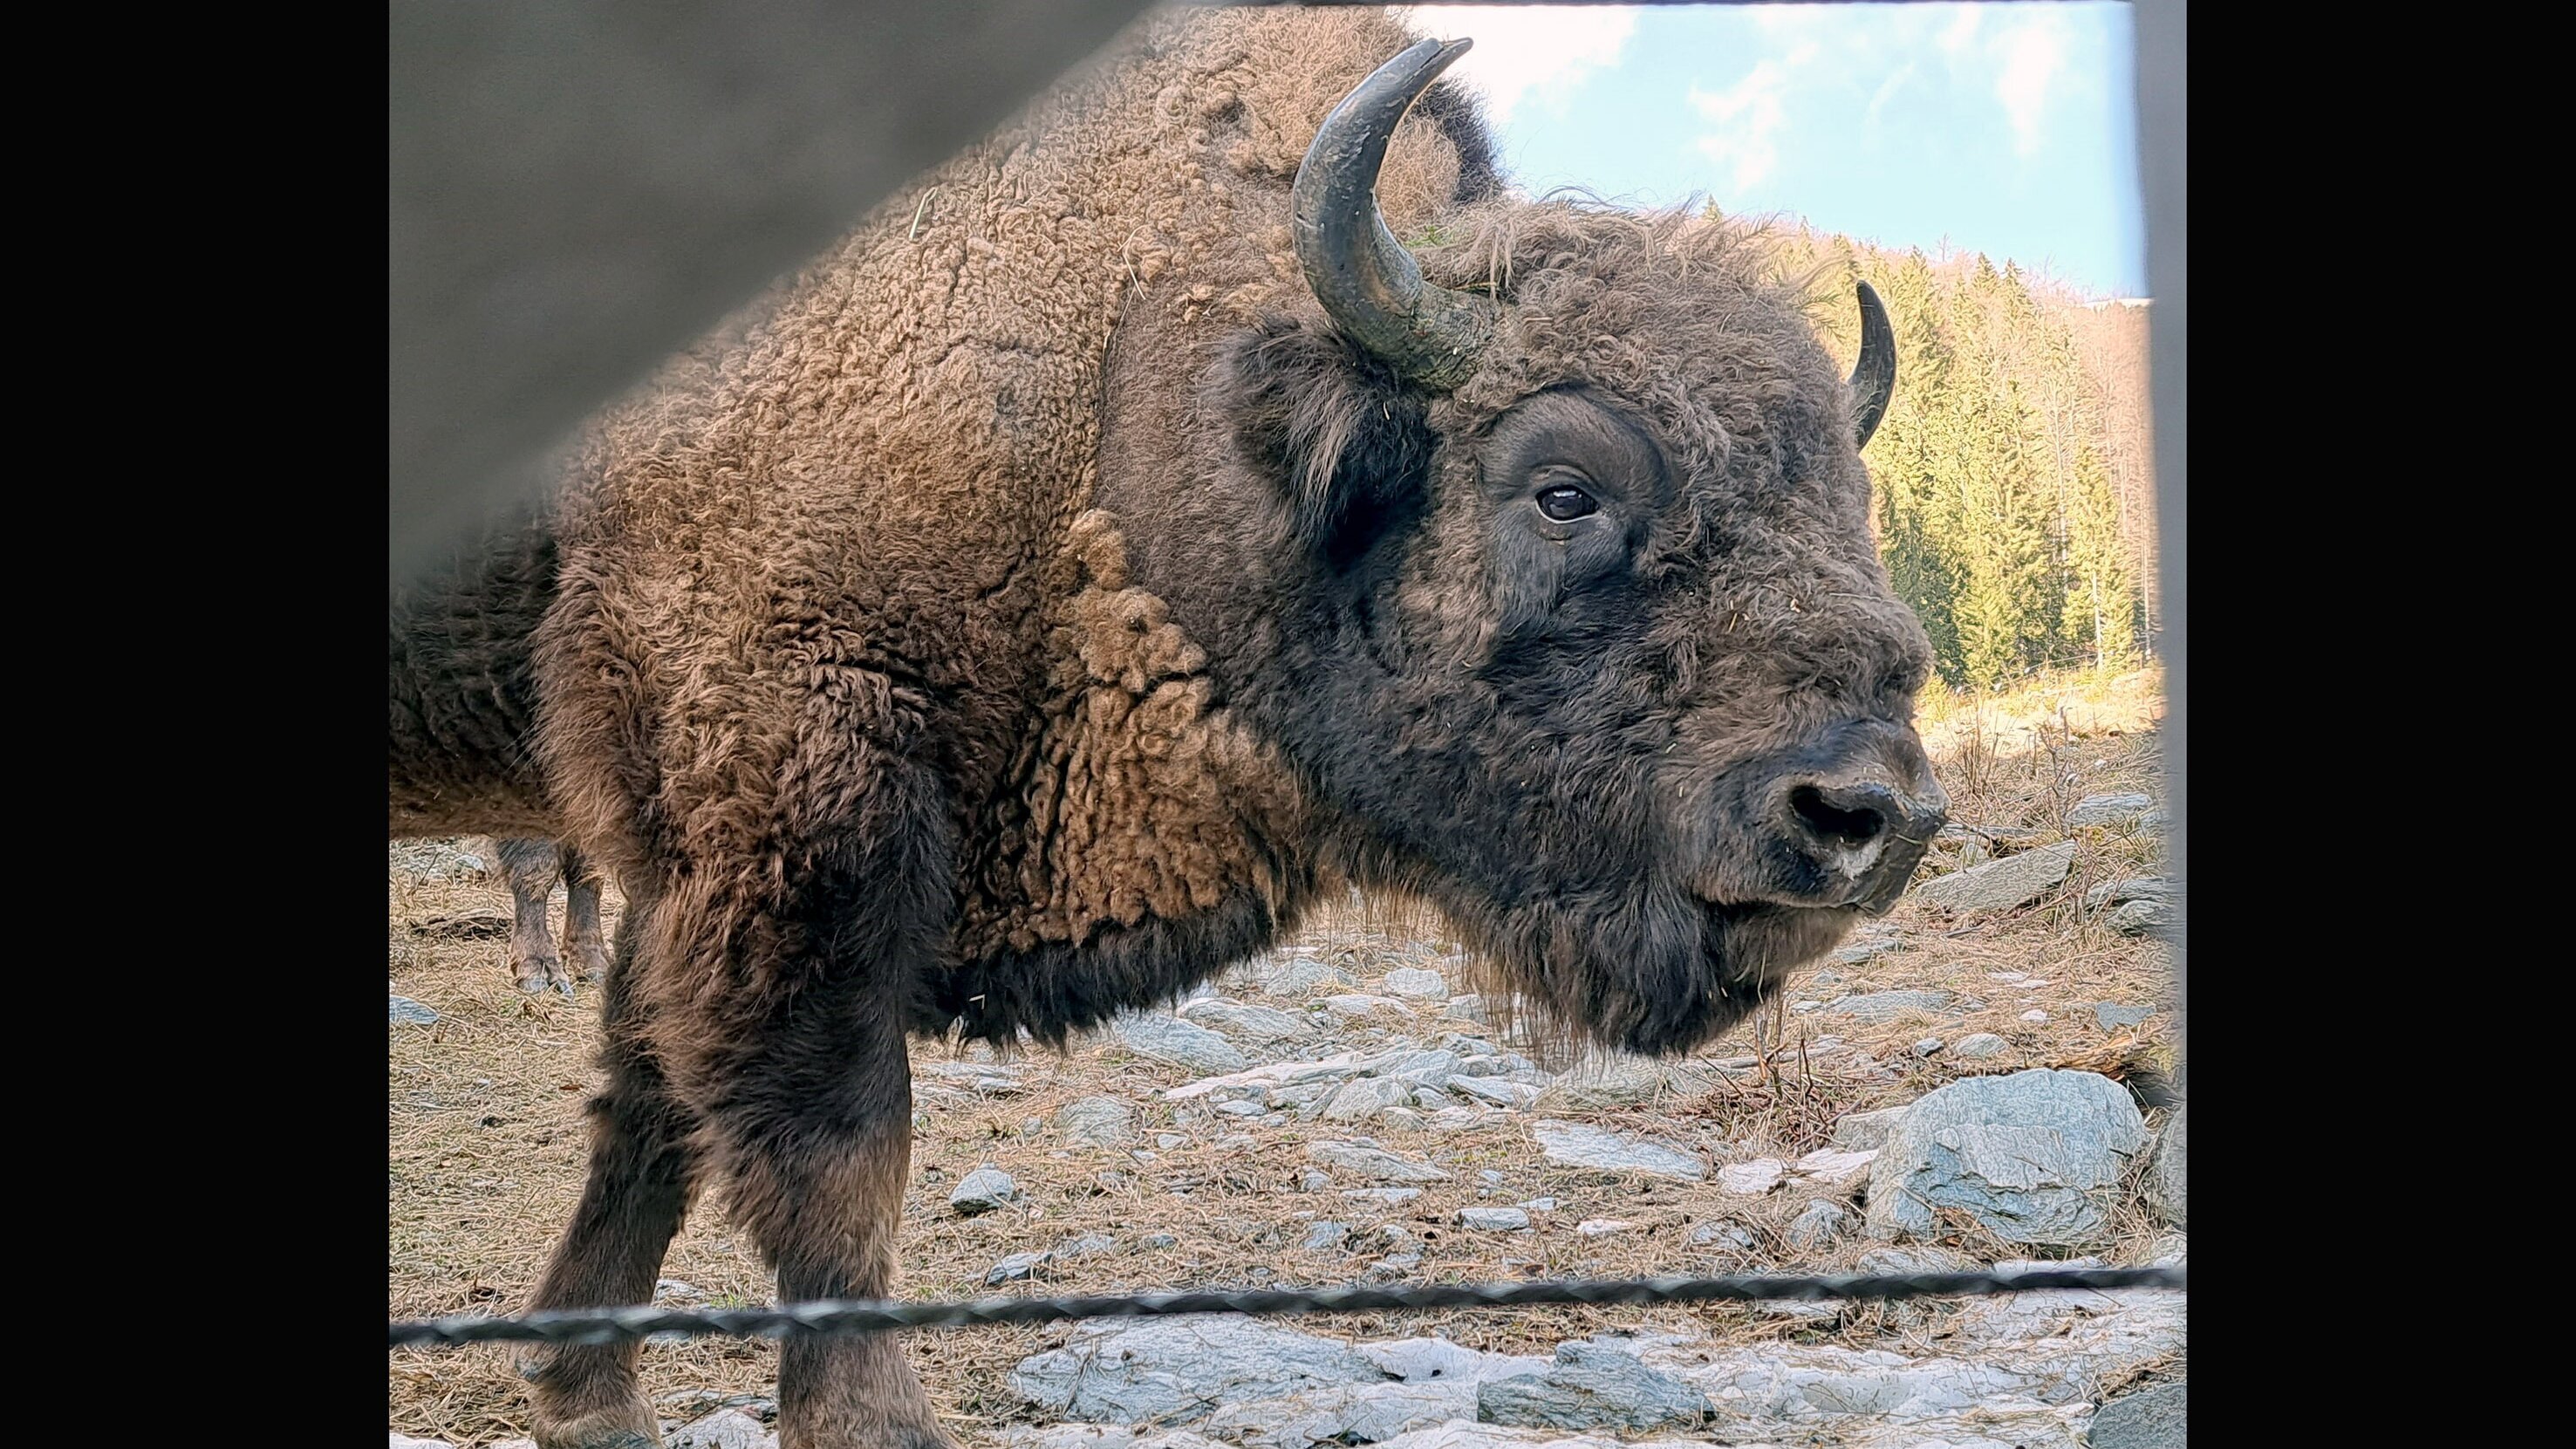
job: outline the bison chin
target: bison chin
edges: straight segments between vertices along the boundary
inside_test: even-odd
[[[1563,1043],[1576,1039],[1645,1055],[1679,1055],[1713,1043],[1778,993],[1797,969],[1815,961],[1843,939],[1862,913],[1853,907],[1803,907],[1769,904],[1711,906],[1679,900],[1594,914],[1561,910],[1481,910],[1452,901],[1441,907],[1490,964],[1496,995],[1517,994],[1517,1011],[1541,1042]]]

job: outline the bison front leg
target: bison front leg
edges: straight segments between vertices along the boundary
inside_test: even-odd
[[[494,842],[512,898],[514,916],[509,948],[511,966],[520,990],[534,996],[553,989],[569,997],[573,984],[565,974],[547,925],[548,899],[564,865],[552,840],[505,839]]]
[[[826,832],[827,840],[790,852],[783,877],[788,899],[744,922],[730,952],[738,994],[712,1009],[729,1020],[700,1027],[713,1048],[691,1071],[731,1172],[733,1213],[776,1271],[780,1301],[890,1297],[895,1292],[897,1235],[909,1165],[912,1097],[905,1037],[916,996],[944,950],[955,905],[950,818],[938,785],[927,772],[853,745],[867,783],[834,792],[842,802],[857,797],[859,818]],[[948,1449],[951,1444],[893,1334],[790,1338],[781,1347],[779,1397],[782,1449]]]
[[[601,925],[600,910],[603,881],[594,863],[569,845],[560,847],[561,870],[567,889],[568,900],[563,947],[565,954],[578,969],[581,980],[594,983],[606,980],[611,956]]]
[[[675,1097],[648,1040],[646,1015],[638,1000],[637,942],[646,932],[647,907],[630,892],[603,1004],[603,1063],[610,1075],[609,1087],[589,1104],[594,1139],[587,1183],[574,1217],[530,1306],[535,1310],[648,1303],[670,1243],[681,1224],[697,1183],[696,1116]],[[636,1385],[636,1344],[565,1347],[540,1358],[535,1378],[536,1441],[544,1449],[650,1449],[658,1443],[658,1420]]]

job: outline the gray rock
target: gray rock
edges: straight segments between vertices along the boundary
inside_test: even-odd
[[[1068,1418],[1109,1423],[1146,1424],[1200,1417],[1214,1408],[1350,1384],[1383,1381],[1386,1376],[1374,1363],[1343,1344],[1304,1334],[1267,1320],[1212,1314],[1134,1320],[1095,1320],[1077,1326],[1063,1347],[1025,1358],[1007,1377],[1010,1388],[1032,1404]]]
[[[489,877],[489,865],[482,856],[464,849],[455,841],[440,839],[412,839],[389,842],[389,872],[415,884],[480,881]]]
[[[1018,1197],[1019,1191],[1015,1180],[997,1168],[988,1165],[979,1167],[962,1179],[949,1197],[950,1206],[965,1215],[973,1215],[1000,1208]]]
[[[2104,1403],[2090,1425],[2089,1449],[2186,1449],[2187,1383],[2177,1383],[2157,1386]]]
[[[2096,912],[2135,901],[2170,902],[2176,895],[2171,883],[2161,877],[2137,877],[2131,879],[2098,883],[2087,890],[2084,899],[2087,912]]]
[[[1312,1253],[1326,1252],[1339,1249],[1351,1231],[1347,1224],[1336,1221],[1325,1220],[1312,1223],[1299,1247],[1301,1251]]]
[[[1032,1278],[1040,1266],[1053,1260],[1053,1252],[1040,1250],[1012,1254],[998,1261],[985,1275],[984,1282],[988,1285],[997,1285],[1005,1282]]]
[[[1122,1246],[1120,1240],[1112,1234],[1094,1232],[1082,1235],[1055,1249],[1055,1257],[1064,1260],[1074,1260],[1114,1252]]]
[[[1396,997],[1422,999],[1445,999],[1449,994],[1446,981],[1438,971],[1414,968],[1401,968],[1388,973],[1385,979],[1386,990]]]
[[[1385,1183],[1412,1184],[1449,1180],[1450,1174],[1425,1162],[1409,1159],[1373,1147],[1337,1141],[1311,1143],[1307,1151],[1308,1158],[1327,1167]]]
[[[1717,1171],[1721,1191],[1737,1195],[1757,1196],[1766,1194],[1782,1182],[1786,1174],[1786,1165],[1776,1159],[1765,1158],[1722,1167]]]
[[[1756,1239],[1741,1226],[1731,1223],[1710,1222],[1697,1225],[1688,1237],[1693,1246],[1728,1245],[1741,1249],[1748,1249],[1754,1246]]]
[[[1305,1017],[1276,1008],[1229,1000],[1221,997],[1195,998],[1180,1008],[1182,1017],[1237,1040],[1263,1046],[1311,1034],[1314,1029]]]
[[[1999,1054],[2006,1050],[2009,1044],[2005,1038],[1997,1034],[1980,1032],[1961,1039],[1951,1050],[1955,1056],[1968,1059],[1985,1059]]]
[[[1443,1014],[1451,1018],[1482,1024],[1489,1020],[1489,1014],[1482,995],[1469,993],[1451,997]]]
[[[1459,1219],[1464,1227],[1479,1231],[1525,1231],[1531,1226],[1528,1212],[1518,1208],[1472,1207],[1460,1210]]]
[[[1478,1419],[1492,1423],[1550,1428],[1642,1430],[1671,1425],[1697,1425],[1715,1412],[1707,1396],[1680,1379],[1648,1367],[1635,1355],[1589,1341],[1560,1344],[1555,1363],[1544,1373],[1486,1382],[1477,1387]]]
[[[1299,1181],[1299,1191],[1315,1192],[1329,1190],[1332,1186],[1332,1178],[1325,1172],[1314,1167],[1300,1170]]]
[[[1637,1105],[1660,1099],[1694,1100],[1717,1089],[1713,1074],[1677,1069],[1654,1059],[1621,1053],[1606,1055],[1585,1062],[1563,1076],[1547,1090],[1550,1103],[1581,1110],[1597,1110]]]
[[[665,1438],[666,1449],[776,1449],[778,1436],[754,1417],[734,1409],[723,1409],[672,1431]]]
[[[2005,1076],[1966,1079],[1943,1087],[1912,1105],[1873,1165],[1868,1196],[1868,1224],[1873,1237],[1929,1236],[1941,1208],[1961,1209],[2007,1242],[2089,1247],[2105,1239],[2110,1194],[2145,1141],[2144,1124],[2128,1091],[2096,1073],[2038,1068]]]
[[[1321,1389],[1221,1408],[1204,1423],[1211,1432],[1252,1449],[1308,1449],[1312,1446],[1379,1443],[1415,1428],[1472,1418],[1477,1408],[1472,1384],[1383,1382]]]
[[[1265,973],[1262,979],[1262,989],[1267,995],[1303,998],[1312,996],[1324,988],[1357,985],[1357,979],[1348,972],[1307,957],[1295,957]]]
[[[1511,1110],[1527,1110],[1540,1098],[1541,1089],[1521,1083],[1488,1077],[1460,1075],[1452,1078],[1448,1085],[1453,1091]]]
[[[1848,1150],[1875,1150],[1883,1146],[1908,1109],[1908,1104],[1847,1114],[1837,1120],[1831,1140],[1836,1147]]]
[[[1178,1247],[1178,1240],[1173,1234],[1162,1232],[1144,1234],[1138,1241],[1139,1251],[1151,1251],[1172,1249]]]
[[[1436,1382],[1474,1384],[1527,1374],[1544,1373],[1554,1361],[1549,1357],[1515,1356],[1474,1350],[1440,1338],[1421,1338],[1356,1344],[1356,1349],[1393,1378],[1410,1383]]]
[[[1819,1200],[1810,1203],[1790,1224],[1785,1233],[1789,1241],[1797,1249],[1812,1252],[1820,1250],[1847,1233],[1854,1223],[1851,1214],[1835,1202]]]
[[[2115,826],[2133,823],[2154,807],[2152,798],[2142,793],[2110,793],[2085,797],[2067,812],[2067,826],[2078,828]]]
[[[1919,1058],[1928,1058],[1943,1050],[1945,1044],[1940,1037],[1924,1037],[1912,1043],[1909,1049],[1911,1054]]]
[[[1267,1115],[1268,1110],[1260,1101],[1240,1099],[1217,1103],[1213,1109],[1217,1114],[1240,1118],[1257,1118]]]
[[[1137,1136],[1135,1108],[1128,1102],[1116,1097],[1099,1095],[1081,1098],[1064,1106],[1055,1114],[1054,1123],[1071,1141],[1088,1145],[1113,1146],[1133,1141]]]
[[[1973,1257],[1957,1250],[1934,1244],[1920,1244],[1874,1248],[1860,1254],[1854,1271],[1875,1275],[1913,1275],[1971,1271],[1981,1266]]]
[[[656,1304],[685,1305],[703,1302],[707,1296],[702,1289],[684,1280],[669,1278],[657,1279],[653,1300]]]
[[[1411,1094],[1403,1082],[1389,1078],[1358,1078],[1342,1084],[1320,1107],[1318,1114],[1323,1120],[1334,1122],[1363,1122],[1389,1108],[1408,1102]]]
[[[2098,1026],[2107,1033],[2141,1025],[2155,1013],[2156,1008],[2149,1006],[2123,1006],[2115,1003],[2101,1002],[2093,1007]]]
[[[1219,1442],[1185,1430],[1140,1430],[1124,1425],[1064,1425],[1044,1427],[1014,1426],[1001,1430],[997,1441],[1008,1449],[1226,1449]]]
[[[1947,1011],[1959,999],[1955,993],[1938,989],[1896,990],[1847,996],[1826,1005],[1821,1011],[1824,1015],[1848,1018],[1863,1024],[1882,1024],[1911,1013],[1939,1013]]]
[[[2064,880],[2071,870],[2077,849],[2076,842],[2067,841],[2013,855],[1936,878],[1913,887],[1912,896],[1918,902],[1939,909],[1960,913],[2012,909],[2036,900]]]
[[[1116,1018],[1112,1026],[1123,1043],[1139,1055],[1202,1073],[1221,1074],[1242,1071],[1251,1064],[1241,1051],[1216,1032],[1173,1016],[1156,1013],[1130,1013]]]
[[[2158,1219],[2177,1227],[2186,1226],[2187,1148],[2185,1139],[2187,1107],[2179,1107],[2159,1135],[2149,1156],[2144,1183],[2144,1198]]]
[[[1690,1182],[1704,1181],[1709,1173],[1699,1155],[1677,1146],[1646,1139],[1630,1133],[1615,1133],[1575,1123],[1543,1120],[1533,1124],[1533,1134],[1550,1162],[1617,1173],[1639,1173]]]
[[[2165,934],[2175,918],[2172,906],[2162,902],[2146,900],[2133,900],[2118,907],[2107,917],[2106,924],[2114,933],[2125,937],[2160,936]]]
[[[2149,811],[2137,820],[2135,828],[2141,835],[2161,835],[2165,832],[2167,823],[2167,812],[2161,809]]]
[[[1342,1194],[1347,1199],[1375,1204],[1382,1207],[1395,1207],[1414,1201],[1422,1196],[1423,1190],[1417,1187],[1397,1187],[1345,1189]]]
[[[1903,949],[1905,942],[1894,938],[1879,938],[1848,943],[1831,951],[1831,960],[1844,965],[1857,965],[1864,964],[1880,956]],[[1821,972],[1815,982],[1820,985],[1833,984],[1824,980]]]
[[[389,993],[389,1025],[423,1025],[434,1024],[441,1019],[435,1010],[404,996]]]

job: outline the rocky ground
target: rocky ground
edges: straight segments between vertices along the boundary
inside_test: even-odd
[[[1138,1014],[1065,1056],[917,1047],[915,1160],[902,1246],[906,1293],[917,1297],[1747,1272],[1908,1271],[2023,1262],[2138,1264],[2181,1261],[2186,1248],[2162,927],[2176,901],[2158,873],[2152,734],[2044,730],[2024,757],[2000,750],[1953,789],[1956,820],[1906,902],[1799,980],[1777,1011],[1699,1056],[1674,1063],[1569,1051],[1536,1031],[1433,920],[1355,906],[1168,1009]],[[2181,1294],[2141,1290],[1908,1303],[1458,1311],[1273,1320],[1168,1319],[922,1333],[907,1348],[962,1441],[1021,1449],[1290,1449],[1358,1443],[1412,1449],[1648,1444],[2100,1446],[2180,1443],[2185,1314]],[[593,991],[569,1004],[515,995],[492,921],[508,900],[465,842],[396,845],[390,869],[392,1314],[518,1311],[579,1188]],[[503,1349],[394,1353],[392,1444],[507,1445],[526,1433],[524,1387]],[[642,1368],[674,1446],[772,1445],[774,1345],[649,1345]],[[766,1302],[768,1285],[711,1200],[676,1244],[658,1299],[671,1304]]]

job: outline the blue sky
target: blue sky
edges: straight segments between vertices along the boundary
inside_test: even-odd
[[[1660,206],[1702,192],[1729,213],[1782,214],[1884,246],[1987,252],[2093,295],[2144,296],[2143,225],[2136,178],[2134,91],[2128,6],[2095,2],[2046,4],[1856,4],[1616,7],[1420,7],[1410,17],[1422,33],[1476,41],[1450,72],[1484,94],[1514,186],[1534,193],[1571,183],[1625,203]]]

